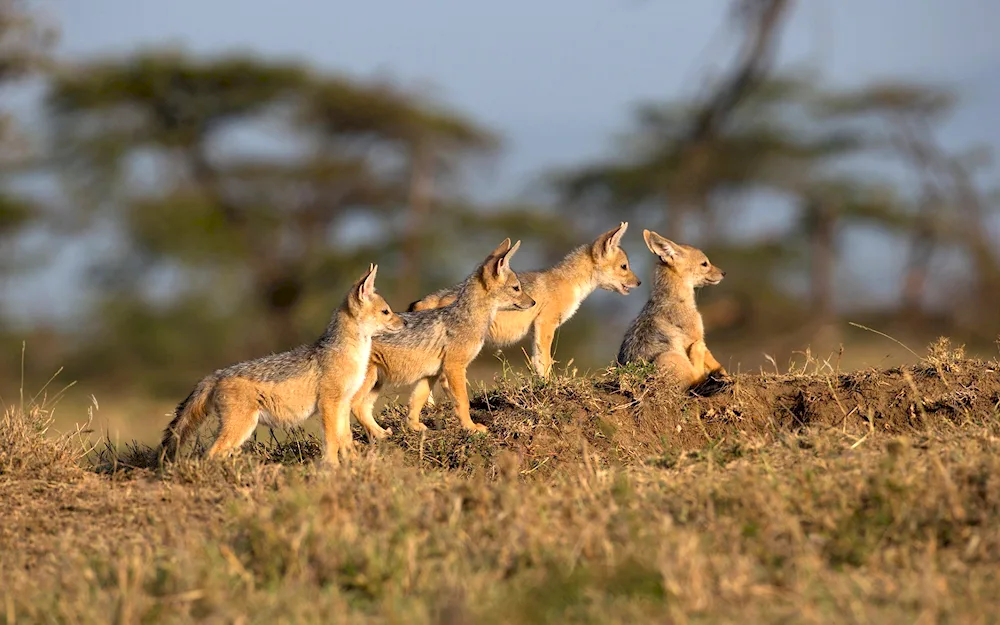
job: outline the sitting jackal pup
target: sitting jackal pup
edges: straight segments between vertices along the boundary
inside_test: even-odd
[[[198,426],[211,411],[218,412],[222,427],[207,455],[214,457],[239,447],[249,438],[259,421],[270,426],[293,426],[318,413],[322,416],[325,442],[324,462],[337,463],[338,454],[346,456],[351,451],[350,401],[361,385],[368,367],[373,334],[399,332],[406,324],[375,290],[376,264],[372,266],[353,287],[333,316],[322,336],[313,344],[237,364],[214,372],[200,381],[190,395],[179,404],[174,418],[164,432],[161,448],[161,455],[174,455],[179,446]]]
[[[353,413],[365,427],[372,439],[383,438],[392,432],[378,425],[373,416],[373,407],[381,388],[415,385],[410,393],[407,426],[412,430],[423,430],[427,427],[420,422],[420,414],[434,383],[442,374],[446,380],[462,427],[468,430],[485,432],[488,428],[471,420],[466,376],[468,366],[481,350],[491,323],[499,310],[532,308],[536,303],[522,288],[518,277],[508,264],[520,245],[520,241],[511,246],[509,237],[464,281],[454,302],[445,307],[399,314],[406,322],[406,327],[399,333],[374,337],[369,369],[361,388],[352,402]]]
[[[654,269],[654,281],[650,298],[626,333],[617,358],[619,363],[646,362],[654,363],[660,372],[669,372],[687,389],[706,380],[710,373],[727,374],[705,345],[703,320],[695,304],[695,289],[707,285],[719,284],[726,273],[710,263],[707,257],[700,249],[672,242],[652,231],[644,230],[643,235],[647,248],[661,260]]]
[[[604,233],[591,243],[577,247],[552,268],[541,271],[523,272],[519,274],[522,286],[539,304],[529,310],[499,311],[490,327],[486,341],[487,345],[501,347],[517,343],[531,331],[533,335],[532,367],[539,376],[547,377],[552,367],[551,347],[556,330],[573,316],[583,301],[598,288],[625,294],[642,283],[631,270],[628,257],[619,244],[629,225],[622,221],[618,227]],[[418,311],[447,305],[455,301],[460,285],[435,292],[411,304],[409,310]]]

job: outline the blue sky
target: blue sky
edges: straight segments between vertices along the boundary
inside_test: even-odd
[[[65,58],[124,52],[151,45],[179,45],[196,52],[216,52],[238,49],[301,59],[321,68],[364,76],[391,76],[405,84],[424,89],[503,134],[507,146],[496,168],[475,181],[479,192],[494,197],[515,194],[548,168],[607,153],[612,134],[623,127],[631,106],[638,101],[694,95],[714,70],[724,68],[736,39],[723,24],[728,0],[509,0],[489,3],[466,0],[369,0],[363,3],[322,0],[172,0],[164,3],[133,0],[50,0],[40,3],[61,24],[62,36],[57,52]],[[965,99],[942,138],[954,146],[984,141],[997,148],[1000,143],[995,111],[1000,110],[1000,37],[996,36],[1000,5],[991,0],[800,0],[782,41],[780,60],[783,65],[805,65],[832,85],[855,85],[886,77],[909,78],[951,84]],[[25,301],[47,301],[26,295],[65,282],[80,252],[70,245],[62,251],[51,276],[16,286]],[[42,308],[59,313],[50,297]]]

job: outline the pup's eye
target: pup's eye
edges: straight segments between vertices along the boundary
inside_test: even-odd
[[[521,290],[519,285],[516,285],[512,287],[515,292],[520,292],[520,290]]]
[[[389,309],[383,309],[382,312],[383,315],[389,315],[390,313]]]
[[[706,261],[705,261],[701,263],[701,266],[706,267],[710,266],[708,265],[710,264]]]
[[[620,269],[627,270],[627,264],[622,264]]]

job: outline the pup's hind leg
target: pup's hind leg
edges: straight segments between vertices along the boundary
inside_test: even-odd
[[[407,422],[407,427],[414,431],[422,431],[427,429],[427,426],[420,421],[421,410],[427,401],[429,395],[430,395],[433,379],[427,378],[423,378],[416,383],[411,392],[409,399],[409,408]]]
[[[439,387],[446,395],[450,396],[451,394],[446,377],[442,375],[438,379],[437,383]],[[431,406],[436,406],[436,401],[432,391],[428,395],[426,403]],[[431,382],[431,388],[433,389],[434,384]]]
[[[217,457],[238,448],[250,437],[257,425],[259,418],[259,407],[254,400],[255,395],[242,384],[228,384],[223,380],[219,385],[216,395],[217,408],[220,417],[221,425],[217,438],[208,452],[208,457]]]
[[[668,375],[674,377],[682,389],[687,389],[699,383],[703,378],[705,372],[694,369],[690,359],[682,353],[676,352],[665,352],[657,356],[654,362],[659,373]]]
[[[473,422],[470,415],[470,408],[467,385],[467,362],[446,362],[444,364],[444,375],[448,382],[448,386],[455,405],[456,412],[462,427],[467,430],[487,433],[488,429],[485,425]]]
[[[707,349],[703,339],[695,342],[688,349],[688,354],[695,379],[692,385],[697,384],[707,379],[706,360],[706,355]]]

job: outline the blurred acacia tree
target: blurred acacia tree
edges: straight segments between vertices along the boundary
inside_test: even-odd
[[[146,307],[182,310],[190,314],[224,305],[236,334],[248,338],[247,352],[292,345],[303,337],[301,317],[311,295],[321,298],[327,313],[333,303],[323,289],[340,288],[351,272],[370,260],[380,260],[376,251],[394,244],[395,231],[381,226],[405,204],[406,184],[388,163],[410,157],[396,149],[400,125],[434,112],[421,110],[401,93],[341,78],[318,75],[299,65],[239,56],[201,60],[176,52],[145,52],[132,56],[63,68],[52,84],[47,100],[54,124],[55,155],[71,193],[97,222],[112,225],[119,247],[94,273],[108,296],[100,315],[117,320],[120,328],[132,326],[129,320],[149,318],[138,309]],[[376,220],[376,235],[361,243],[343,236],[361,218]],[[157,303],[149,285],[166,281],[166,294]],[[142,329],[118,340],[141,344]],[[163,346],[152,340],[148,354],[162,353]],[[455,115],[455,123],[475,127]]]
[[[901,162],[910,172],[917,187],[905,215],[908,251],[901,293],[901,309],[912,314],[927,313],[926,289],[933,261],[939,252],[955,248],[965,255],[969,269],[962,293],[950,293],[952,304],[946,312],[949,318],[969,327],[986,329],[986,336],[995,328],[996,312],[1000,307],[1000,257],[988,223],[997,211],[996,203],[976,184],[975,175],[993,164],[989,148],[976,145],[960,153],[950,153],[936,138],[936,127],[946,120],[955,107],[956,95],[932,85],[887,81],[839,94],[826,101],[823,112],[828,118],[849,119],[876,141],[883,153]]]
[[[427,262],[440,262],[444,249],[455,248],[463,258],[434,280],[457,281],[467,273],[464,242],[496,237],[520,216],[519,229],[557,240],[571,236],[544,213],[524,208],[478,206],[459,194],[458,176],[470,156],[495,154],[500,139],[464,116],[392,86],[319,74],[300,65],[240,56],[197,58],[175,51],[150,51],[123,58],[102,59],[60,69],[46,98],[51,116],[54,158],[70,195],[93,225],[117,245],[91,272],[102,292],[95,321],[102,331],[89,356],[134,367],[162,366],[166,380],[179,363],[221,362],[220,353],[238,357],[286,347],[314,334],[348,280],[370,260],[383,265],[381,287],[399,309],[421,294]],[[475,237],[459,234],[475,227]]]
[[[436,188],[461,166],[469,156],[494,154],[501,144],[496,135],[459,114],[439,106],[433,107],[414,98],[402,98],[390,88],[374,86],[371,90],[361,91],[342,84],[327,83],[316,89],[305,110],[305,121],[321,130],[319,140],[330,146],[340,145],[344,137],[367,136],[370,142],[395,150],[405,172],[405,203],[408,209],[399,243],[402,254],[396,282],[396,295],[402,300],[410,301],[422,295],[423,264],[421,251],[428,243],[428,222],[438,194]]]
[[[253,307],[268,319],[262,331],[287,341],[294,332],[291,315],[301,294],[292,266],[337,216],[340,205],[325,206],[317,193],[315,203],[303,202],[307,194],[294,192],[281,204],[273,204],[260,194],[259,183],[265,177],[292,187],[301,182],[328,193],[337,187],[339,169],[347,164],[301,157],[294,167],[280,166],[268,160],[221,154],[222,138],[244,124],[279,115],[283,106],[292,104],[312,78],[297,66],[234,57],[204,62],[173,53],[142,55],[63,68],[51,87],[48,101],[53,117],[56,156],[76,198],[117,229],[121,252],[100,268],[104,286],[123,298],[142,291],[152,272],[167,265],[186,275],[209,271],[247,282],[254,295]],[[169,296],[170,301],[182,298],[182,288]]]
[[[793,323],[815,328],[828,325],[836,316],[835,278],[841,232],[850,228],[875,228],[910,239],[910,256],[903,293],[904,313],[918,312],[927,266],[936,246],[948,242],[965,247],[978,280],[967,289],[979,311],[997,310],[996,302],[982,295],[996,293],[997,259],[986,222],[991,208],[974,184],[966,164],[942,151],[933,140],[932,123],[942,120],[954,101],[952,94],[930,86],[886,83],[841,93],[825,91],[803,77],[790,74],[772,75],[771,66],[782,24],[793,3],[780,0],[736,0],[731,11],[742,34],[735,63],[705,95],[692,100],[639,106],[613,158],[559,172],[552,178],[565,209],[595,213],[612,212],[659,229],[668,236],[704,246],[719,264],[751,268],[755,280],[729,284],[705,294],[710,325],[740,325],[760,318],[772,329]],[[764,193],[773,207],[789,206],[792,219],[783,231],[754,240],[746,236],[744,204]],[[872,173],[861,158],[884,160],[887,146],[897,163],[916,169],[924,181],[918,201],[892,184],[885,170]],[[805,307],[798,293],[784,286],[806,284]],[[870,123],[873,119],[892,129],[888,134]],[[995,329],[995,320],[986,325],[986,335]],[[727,291],[729,302],[717,295]]]

